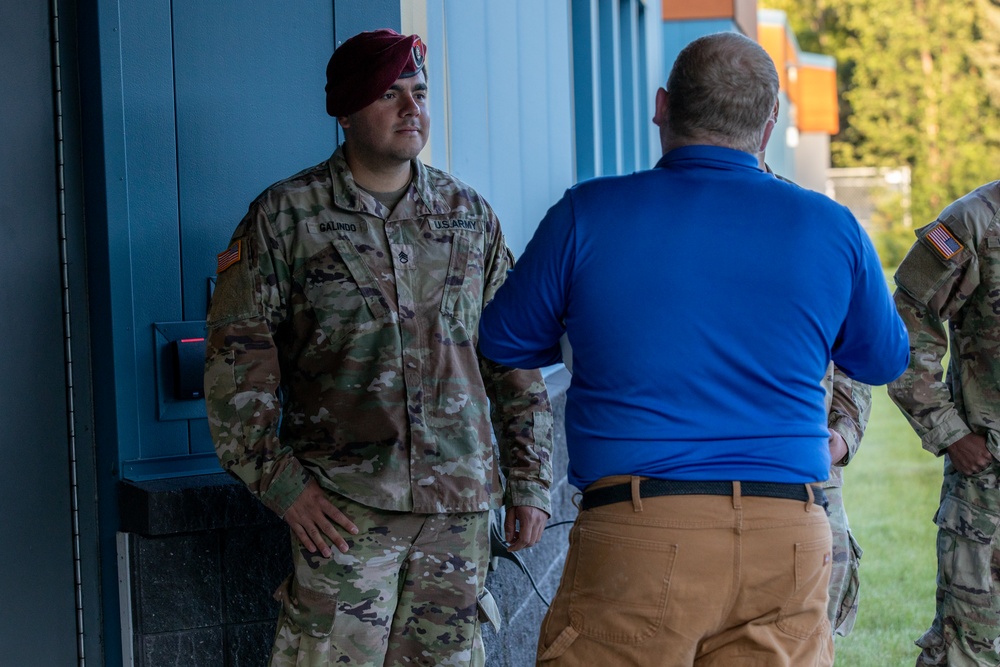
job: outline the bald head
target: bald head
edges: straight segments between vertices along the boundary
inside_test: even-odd
[[[682,145],[695,144],[719,145],[755,154],[760,151],[770,131],[778,97],[779,79],[772,60],[757,43],[738,33],[726,32],[707,35],[690,42],[679,54],[668,78],[666,94],[662,99],[666,111],[662,114],[658,104],[656,123],[660,126],[665,150]]]

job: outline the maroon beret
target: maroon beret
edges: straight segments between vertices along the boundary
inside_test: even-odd
[[[426,47],[417,35],[404,36],[389,28],[360,33],[348,39],[335,50],[327,66],[326,103],[327,114],[334,117],[347,116],[364,108],[382,96],[397,79],[415,75],[423,69]]]

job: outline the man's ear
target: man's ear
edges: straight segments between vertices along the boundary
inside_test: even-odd
[[[349,116],[338,116],[336,119],[338,123],[342,129],[348,129],[350,126]]]
[[[666,126],[669,116],[669,94],[662,86],[656,90],[654,113],[652,120],[654,124],[661,128]]]
[[[771,116],[766,122],[758,152],[762,154],[765,150],[771,136],[777,120]]]
[[[762,138],[761,144],[759,148],[759,152],[764,152],[774,129],[778,118],[779,101],[776,101],[771,115],[766,122]]]

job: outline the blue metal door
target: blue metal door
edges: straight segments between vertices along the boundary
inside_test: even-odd
[[[137,2],[97,0],[86,5],[81,41],[84,87],[84,130],[93,141],[85,158],[95,426],[98,471],[105,649],[110,662],[118,655],[117,624],[130,613],[120,607],[116,587],[117,483],[124,479],[138,481],[219,471],[209,437],[202,400],[178,398],[173,391],[172,341],[197,337],[202,329],[218,252],[222,251],[251,200],[268,185],[330,156],[337,142],[336,122],[325,114],[325,65],[336,43],[361,29],[399,25],[399,0],[152,0]]]

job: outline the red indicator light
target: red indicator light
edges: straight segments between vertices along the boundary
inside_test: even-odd
[[[182,339],[178,342],[183,343],[188,343],[201,342],[205,340],[205,338],[201,337],[203,338],[194,338]]]

